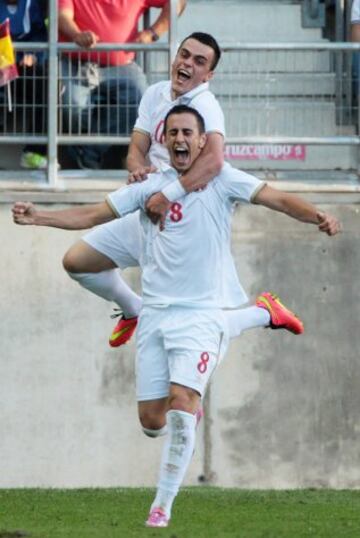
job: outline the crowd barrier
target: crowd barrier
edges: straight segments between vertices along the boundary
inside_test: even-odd
[[[231,158],[278,158],[273,152],[283,151],[300,158],[305,145],[312,146],[359,146],[360,109],[359,104],[360,85],[353,66],[360,55],[360,43],[314,43],[221,43],[224,53],[211,85],[224,111],[226,124],[226,155]],[[67,83],[68,71],[64,70],[64,59],[71,57],[70,65],[75,66],[85,62],[76,45],[56,42],[56,12],[50,15],[50,43],[15,44],[16,51],[31,52],[44,51],[48,58],[46,74],[36,72],[13,81],[11,103],[5,86],[0,93],[0,152],[8,145],[32,143],[48,145],[48,169],[42,174],[35,176],[35,185],[56,188],[60,175],[57,164],[59,147],[77,144],[104,144],[125,146],[130,142],[131,118],[137,105],[130,98],[131,91],[126,87],[122,89],[124,100],[121,110],[115,105],[111,95],[113,89],[109,86],[95,104],[80,113],[72,104]],[[122,45],[102,44],[91,50],[108,55],[115,51],[134,51],[149,84],[169,77],[171,60],[175,53],[178,41],[174,6],[176,2],[172,1],[172,28],[167,42],[148,45],[134,44]],[[11,170],[0,172],[0,180],[11,179]],[[101,170],[102,178],[111,177],[110,170]]]

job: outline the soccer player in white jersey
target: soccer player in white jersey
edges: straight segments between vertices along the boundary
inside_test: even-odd
[[[318,225],[319,230],[333,236],[341,229],[338,220],[329,214],[319,212],[315,206],[297,196],[273,189],[253,176],[237,170],[226,164],[205,190],[189,193],[181,192],[180,178],[199,156],[206,143],[204,121],[197,111],[184,105],[172,108],[165,119],[165,136],[173,167],[150,175],[147,181],[128,186],[109,195],[104,203],[56,211],[37,211],[32,203],[17,202],[13,208],[14,221],[19,224],[31,224],[72,229],[86,228],[121,217],[140,209],[140,219],[143,236],[142,249],[142,270],[143,304],[137,335],[137,395],[140,421],[145,433],[155,437],[167,433],[164,443],[157,491],[145,525],[152,527],[166,527],[170,521],[172,505],[182,482],[193,453],[195,438],[196,412],[209,380],[227,348],[228,334],[227,323],[219,306],[219,276],[224,269],[222,262],[222,249],[225,229],[229,229],[234,201],[253,202],[284,213],[301,221]],[[151,195],[169,186],[179,188],[179,196],[168,211],[163,231],[149,220],[145,214],[146,202]]]
[[[207,139],[206,145],[200,157],[181,179],[180,192],[196,190],[203,187],[219,173],[224,161],[224,118],[220,105],[209,89],[208,82],[212,77],[221,54],[218,44],[211,35],[203,33],[194,33],[185,39],[180,46],[172,67],[171,81],[163,81],[149,87],[141,100],[138,116],[132,136],[127,162],[131,181],[144,179],[147,173],[156,169],[165,171],[169,166],[169,154],[163,142],[163,125],[166,114],[176,104],[188,104],[198,110],[205,120]],[[66,253],[63,263],[70,276],[87,289],[108,300],[117,304],[123,313],[110,338],[110,345],[115,347],[124,343],[129,339],[135,329],[142,299],[130,289],[118,271],[113,269],[141,265],[141,237],[138,213],[102,226],[88,233]],[[269,325],[273,328],[285,328],[296,334],[303,332],[302,322],[280,303],[278,299],[266,293],[258,297],[256,306],[239,309],[248,299],[238,280],[236,271],[230,252],[230,230],[224,230],[223,266],[228,270],[223,273],[223,293],[220,306],[228,309],[226,314],[231,337],[238,336],[244,329]],[[179,189],[175,183],[152,197],[148,202],[148,211],[153,218],[163,217],[173,201],[178,197]]]

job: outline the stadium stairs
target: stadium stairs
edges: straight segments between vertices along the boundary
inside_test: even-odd
[[[225,114],[227,136],[296,137],[324,137],[340,135],[352,136],[357,133],[349,118],[340,118],[336,106],[336,77],[333,59],[328,51],[266,52],[225,52],[211,85],[221,104]],[[221,43],[327,43],[322,28],[303,28],[302,2],[285,0],[189,0],[187,9],[179,21],[179,38],[197,30],[209,32]],[[303,149],[305,156],[303,160],[274,160],[265,158],[260,160],[233,160],[231,164],[247,169],[285,171],[288,178],[295,177],[299,170],[311,179],[324,176],[322,170],[343,172],[346,178],[350,170],[357,170],[359,148],[352,146],[307,146]],[[151,64],[153,81],[161,79],[165,75],[166,63],[159,64],[158,59]]]

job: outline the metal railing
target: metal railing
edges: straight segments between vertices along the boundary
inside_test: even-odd
[[[227,143],[268,143],[275,140],[284,143],[302,143],[318,145],[337,144],[359,145],[359,95],[354,95],[352,91],[359,93],[359,87],[354,87],[355,82],[346,70],[338,71],[338,65],[348,63],[343,60],[355,52],[360,53],[360,44],[350,43],[249,43],[229,44],[223,43],[221,49],[225,52],[219,72],[214,79],[213,90],[219,98],[226,113],[228,108],[227,134]],[[269,116],[263,118],[269,110],[279,112],[284,103],[289,112],[289,117],[284,116],[283,129],[281,133]],[[325,123],[309,124],[310,130],[306,130],[301,114],[312,114],[322,112],[327,115]],[[246,110],[248,114],[245,123],[240,122],[241,114]],[[261,124],[255,117],[263,115]]]
[[[259,145],[264,144],[360,146],[359,86],[355,88],[347,67],[354,53],[360,54],[360,43],[310,43],[221,43],[224,54],[212,84],[212,88],[224,110],[227,128],[227,144]],[[30,173],[24,182],[24,173],[0,172],[0,187],[4,185],[4,181],[13,179],[24,186],[28,184],[36,188],[61,188],[65,171],[59,173],[57,167],[58,145],[89,144],[102,144],[125,145],[129,143],[129,133],[82,130],[75,131],[64,126],[61,93],[60,60],[67,53],[79,54],[78,46],[70,43],[57,43],[57,21],[56,0],[50,0],[49,43],[16,45],[19,51],[48,51],[48,87],[46,108],[47,112],[47,127],[42,133],[26,132],[23,125],[16,131],[0,130],[0,150],[3,144],[25,144],[29,142],[48,145],[48,170],[44,173]],[[149,82],[168,76],[171,62],[177,48],[177,31],[176,0],[171,0],[171,26],[168,42],[149,45],[131,44],[124,45],[102,44],[91,50],[103,53],[114,51],[134,51],[147,57],[144,63]],[[101,178],[115,177],[111,170],[101,170]],[[89,173],[81,173],[78,177],[89,178]]]
[[[79,48],[71,43],[58,43],[58,23],[57,0],[49,0],[49,38],[47,43],[14,43],[15,50],[25,52],[46,52],[48,57],[48,88],[46,98],[43,103],[36,102],[35,93],[32,97],[32,101],[12,103],[12,117],[11,121],[13,128],[9,129],[9,121],[6,117],[7,93],[3,90],[3,109],[0,115],[0,150],[7,144],[13,145],[22,144],[47,144],[48,164],[46,172],[39,171],[22,173],[9,171],[0,172],[0,188],[20,184],[24,186],[28,185],[33,188],[59,188],[61,184],[58,171],[57,154],[59,144],[70,145],[76,143],[82,143],[101,144],[105,142],[109,144],[128,144],[130,140],[129,134],[122,136],[116,134],[103,136],[99,133],[94,137],[93,133],[86,133],[76,136],[61,132],[61,122],[58,117],[61,112],[61,89],[59,60],[65,52],[79,53]],[[116,45],[112,43],[102,44],[92,48],[92,52],[127,51],[138,53],[144,52],[145,59],[149,52],[156,53],[163,50],[167,56],[167,75],[177,47],[177,17],[176,12],[177,0],[170,0],[170,29],[167,43],[141,44],[126,44]],[[26,111],[35,110],[41,106],[46,108],[47,123],[43,132],[27,130],[28,123],[25,119]],[[31,86],[31,80],[26,80],[26,76],[13,82],[15,88],[24,83]],[[38,81],[35,75],[31,75],[34,87]],[[28,175],[24,182],[24,174]],[[1,116],[3,120],[1,125]]]

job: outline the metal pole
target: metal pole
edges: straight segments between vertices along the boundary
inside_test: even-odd
[[[355,67],[357,75],[356,81],[357,97],[356,101],[357,111],[357,123],[356,130],[359,140],[360,138],[360,51],[355,54],[356,67]],[[357,152],[357,170],[360,175],[360,145]]]
[[[338,51],[335,55],[335,62],[336,84],[336,119],[338,125],[343,123],[342,113],[343,107],[343,53]],[[344,42],[344,0],[336,0],[335,15],[335,38],[336,42]]]
[[[319,5],[319,0],[310,0],[310,14],[311,18],[316,19],[319,15],[320,6]]]
[[[171,66],[176,54],[178,44],[177,29],[177,24],[178,20],[177,15],[177,0],[170,0],[170,17],[169,40],[169,79],[171,74]]]
[[[57,0],[49,0],[49,47],[48,76],[48,180],[49,186],[55,188],[57,181],[57,115],[58,93],[58,63],[57,50],[58,28],[58,23]]]
[[[145,50],[142,54],[143,62],[143,70],[145,74],[147,79],[148,79],[149,71],[149,58],[148,54]],[[143,20],[143,28],[146,29],[150,27],[150,9],[144,13]]]

